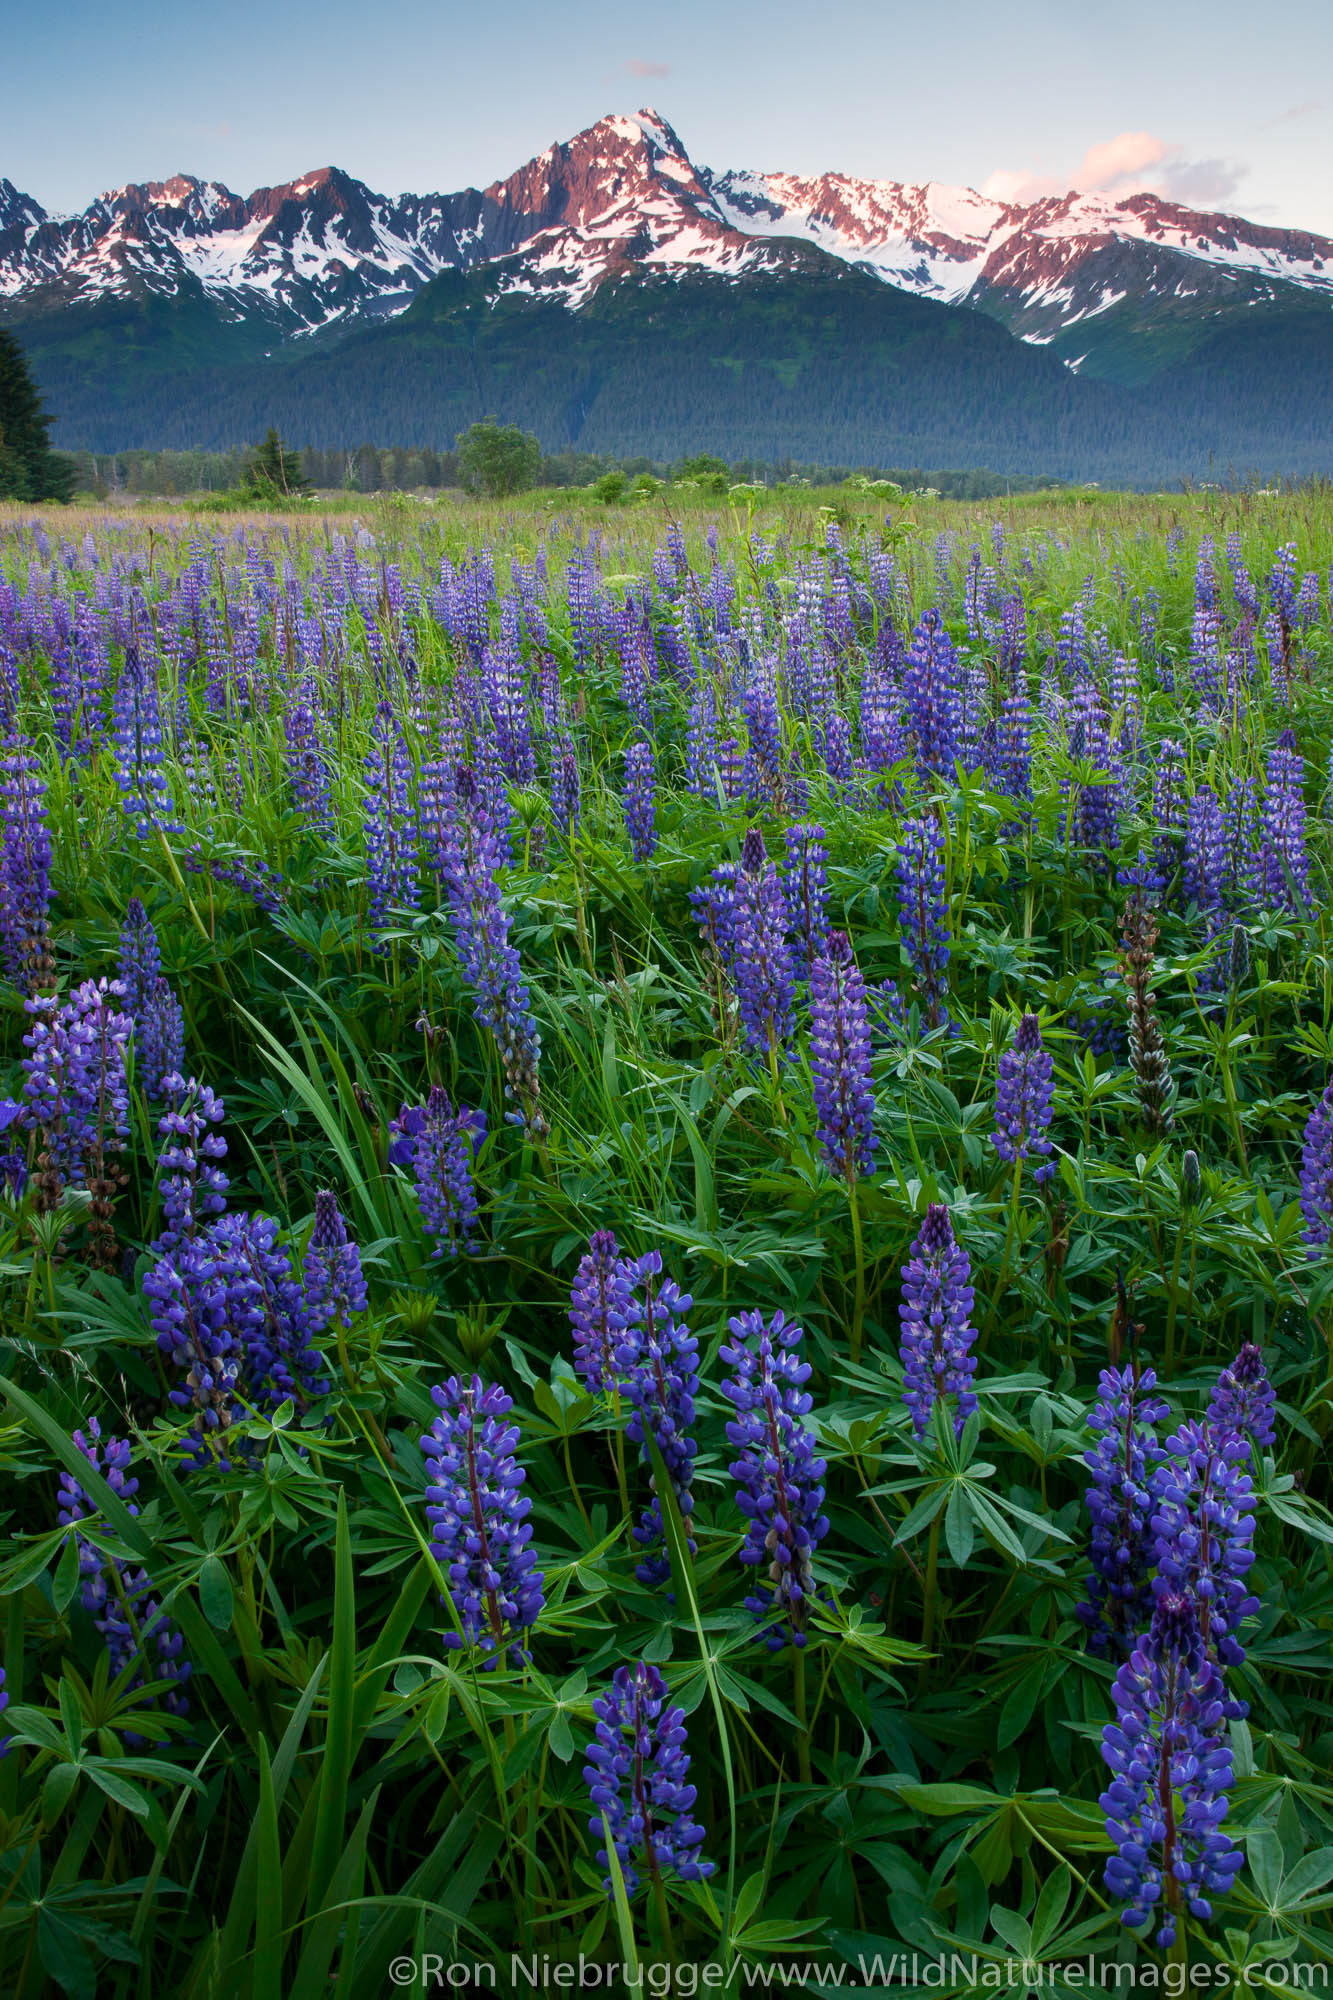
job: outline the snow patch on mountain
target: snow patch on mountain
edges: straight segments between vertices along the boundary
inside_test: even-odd
[[[1333,241],[1184,208],[1155,195],[1068,194],[1022,205],[946,184],[696,168],[668,120],[651,108],[603,119],[574,138],[548,147],[504,181],[451,195],[383,196],[334,167],[241,197],[221,183],[186,175],[109,190],[77,217],[54,217],[7,181],[0,180],[0,300],[33,307],[198,288],[228,318],[256,311],[288,338],[400,310],[440,272],[491,267],[495,292],[527,292],[581,307],[602,282],[634,271],[739,273],[768,262],[778,244],[804,242],[902,291],[994,312],[1035,345],[1132,297],[1204,298],[1211,287],[1240,302],[1291,285],[1333,302]]]

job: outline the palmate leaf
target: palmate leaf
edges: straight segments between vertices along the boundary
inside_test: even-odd
[[[0,1378],[0,1388],[31,1426],[45,1439],[62,1465],[86,1491],[110,1526],[152,1575],[158,1545],[78,1447],[41,1406],[8,1378]],[[197,1604],[184,1586],[168,1599],[168,1608],[183,1632],[190,1656],[211,1681],[248,1738],[258,1738],[258,1720],[254,1707]]]

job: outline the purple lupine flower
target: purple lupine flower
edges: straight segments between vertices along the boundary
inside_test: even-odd
[[[312,1330],[318,1337],[331,1326],[347,1330],[354,1315],[367,1309],[368,1294],[357,1244],[350,1238],[334,1192],[320,1189],[316,1194],[314,1224],[303,1261],[302,1274],[306,1310]]]
[[[1210,787],[1201,784],[1188,805],[1182,885],[1186,898],[1207,916],[1219,917],[1224,903],[1226,875],[1226,830],[1222,809]]]
[[[1260,1447],[1274,1444],[1276,1436],[1275,1418],[1276,1396],[1265,1367],[1261,1351],[1255,1343],[1245,1343],[1240,1349],[1232,1363],[1222,1370],[1211,1394],[1206,1419],[1208,1426],[1215,1432],[1230,1431]]]
[[[576,753],[572,743],[567,738],[560,747],[552,773],[551,784],[552,809],[559,829],[569,838],[577,832],[581,815],[581,777]]]
[[[813,960],[823,951],[828,934],[827,897],[827,852],[823,827],[817,824],[800,824],[789,827],[785,835],[785,863],[781,878],[794,971],[798,978],[808,978]]]
[[[995,789],[1018,801],[1031,798],[1031,723],[1026,688],[1016,682],[1006,692],[995,732],[991,763],[988,767],[989,780]]]
[[[123,991],[126,1010],[134,1021],[135,1080],[149,1098],[164,1097],[167,1079],[182,1070],[185,1058],[185,1026],[180,1002],[162,972],[159,939],[140,899],[131,897],[120,934],[118,978]]]
[[[587,1251],[581,1258],[572,1287],[570,1313],[576,1370],[591,1392],[600,1393],[613,1387],[620,1377],[614,1351],[626,1336],[632,1304],[631,1261],[621,1255],[614,1232],[600,1229],[591,1236]]]
[[[716,764],[718,779],[724,798],[729,801],[742,798],[745,792],[744,773],[744,762],[738,741],[734,736],[729,736],[719,745]]]
[[[1049,1158],[1052,1148],[1047,1132],[1052,1116],[1053,1088],[1053,1057],[1043,1047],[1038,1016],[1026,1011],[1020,1020],[1011,1048],[1002,1054],[999,1064],[996,1100],[996,1126],[991,1139],[1001,1159],[1010,1165],[1037,1155],[1038,1162],[1032,1179],[1039,1185],[1050,1179],[1054,1170]]]
[[[1259,1602],[1249,1591],[1245,1580],[1254,1560],[1253,1541],[1256,1498],[1248,1465],[1250,1446],[1233,1432],[1189,1420],[1167,1439],[1168,1454],[1154,1472],[1156,1567],[1155,1592],[1184,1595],[1195,1605],[1201,1639],[1209,1656],[1217,1660],[1220,1669],[1243,1664],[1245,1655],[1236,1633],[1244,1619],[1259,1611]],[[1247,1711],[1243,1703],[1228,1701],[1228,1713],[1242,1718]]]
[[[420,1442],[427,1465],[426,1509],[433,1555],[448,1577],[450,1598],[463,1632],[443,1635],[447,1649],[474,1648],[484,1670],[493,1670],[503,1656],[518,1664],[524,1659],[523,1636],[537,1621],[544,1606],[543,1577],[532,1542],[531,1501],[522,1491],[526,1475],[516,1460],[519,1428],[504,1421],[514,1404],[505,1390],[474,1375],[467,1382],[455,1376],[430,1391],[438,1413]]]
[[[117,778],[123,795],[123,807],[142,841],[154,830],[166,833],[181,831],[164,765],[164,741],[156,664],[146,665],[136,645],[127,645],[113,701],[113,716],[118,752]]]
[[[259,1410],[272,1410],[290,1398],[301,1409],[328,1392],[324,1358],[314,1345],[320,1333],[307,1312],[304,1292],[288,1251],[278,1243],[279,1225],[275,1219],[258,1212],[220,1215],[196,1241],[195,1249],[205,1254],[226,1284],[228,1308],[241,1354],[241,1386],[246,1401]]]
[[[687,1315],[693,1303],[670,1279],[658,1282],[663,1267],[660,1253],[651,1250],[634,1261],[627,1270],[632,1292],[628,1323],[614,1347],[614,1360],[632,1408],[626,1429],[628,1439],[639,1446],[644,1464],[652,1464],[647,1440],[651,1437],[662,1457],[687,1531],[694,1504],[691,1490],[696,1444],[690,1434],[698,1388],[698,1342],[688,1328]],[[654,1588],[671,1574],[658,1494],[656,1490],[633,1533],[644,1554],[635,1571],[641,1581]],[[687,1544],[692,1555],[696,1546],[691,1536]]]
[[[179,858],[188,872],[210,876],[215,881],[233,887],[269,914],[276,915],[282,911],[282,879],[261,859],[243,856],[205,855],[197,845],[185,850]]]
[[[686,747],[686,789],[693,795],[716,804],[717,772],[717,732],[716,695],[711,681],[705,679],[700,682],[691,704]]]
[[[923,1225],[902,1268],[901,1353],[904,1372],[904,1397],[917,1438],[924,1436],[936,1401],[956,1395],[955,1435],[961,1435],[966,1419],[979,1405],[971,1384],[977,1365],[971,1349],[977,1335],[971,1323],[973,1296],[968,1253],[956,1242],[948,1207],[931,1203]]]
[[[129,1088],[125,1058],[133,1033],[133,1021],[119,1009],[120,986],[103,980],[82,982],[62,1004],[52,996],[37,996],[24,1003],[33,1023],[23,1041],[30,1054],[23,1059],[25,1122],[42,1133],[38,1198],[45,1209],[54,1208],[62,1186],[86,1184],[93,1195],[92,1235],[99,1262],[108,1248],[109,1217],[116,1179],[108,1157],[123,1151],[129,1133]]]
[[[651,858],[657,843],[655,816],[655,762],[652,744],[645,740],[637,740],[626,747],[625,755],[624,816],[635,862],[643,863]]]
[[[729,972],[734,964],[737,940],[737,921],[736,914],[738,869],[734,863],[720,863],[715,867],[709,880],[690,891],[689,899],[696,924],[704,941],[723,968]]]
[[[1255,892],[1259,878],[1260,866],[1258,851],[1258,820],[1254,778],[1246,774],[1231,785],[1224,803],[1224,816],[1226,851],[1225,891],[1229,903]]]
[[[47,787],[40,774],[40,765],[25,737],[12,734],[0,763],[0,954],[9,977],[19,991],[31,997],[53,983],[54,966],[49,935],[52,849],[45,808]]]
[[[424,1105],[404,1105],[390,1125],[389,1163],[411,1167],[422,1221],[434,1242],[433,1257],[473,1248],[477,1243],[478,1202],[474,1174],[475,1157],[486,1134],[485,1113],[462,1105],[454,1109],[442,1085],[433,1085]]]
[[[745,836],[735,892],[735,954],[732,968],[743,1029],[750,1048],[773,1059],[786,1047],[791,1031],[794,974],[787,929],[787,907],[774,863],[767,859],[762,832],[752,827]]]
[[[165,1078],[163,1089],[170,1107],[158,1122],[158,1131],[164,1142],[159,1157],[159,1187],[163,1204],[163,1228],[157,1240],[162,1251],[174,1250],[183,1240],[195,1237],[206,1221],[224,1212],[228,1178],[218,1164],[227,1154],[226,1140],[214,1128],[222,1124],[224,1104],[209,1087],[177,1073]]]
[[[747,743],[742,772],[742,786],[746,796],[754,800],[773,800],[777,796],[783,765],[781,726],[776,691],[770,681],[760,678],[751,682],[742,693],[742,707],[747,723]]]
[[[712,1873],[715,1865],[698,1854],[705,1832],[691,1817],[697,1790],[687,1782],[689,1766],[683,1708],[669,1705],[666,1683],[656,1666],[644,1662],[616,1669],[609,1692],[594,1699],[595,1733],[587,1748],[584,1776],[595,1811],[589,1828],[602,1843],[596,1859],[606,1866],[608,1837],[614,1845],[627,1893],[634,1894],[645,1874],[652,1881],[672,1872],[682,1880],[700,1881]],[[603,1878],[609,1895],[612,1878]]]
[[[76,1534],[81,1602],[108,1648],[111,1679],[138,1665],[127,1685],[133,1691],[162,1683],[162,1703],[169,1713],[182,1718],[189,1713],[184,1687],[192,1668],[184,1653],[183,1636],[151,1597],[152,1584],[146,1572],[123,1558],[105,1555],[88,1536],[111,1533],[83,1488],[68,1472],[60,1473],[58,1519],[62,1526],[89,1531]],[[73,1441],[96,1473],[100,1474],[133,1517],[140,1511],[134,1501],[139,1481],[128,1476],[131,1454],[129,1442],[102,1434],[99,1420],[94,1416],[85,1429],[73,1432]],[[143,1739],[126,1730],[126,1742],[137,1747]]]
[[[1308,1259],[1318,1259],[1333,1236],[1333,1078],[1309,1116],[1304,1131],[1300,1177],[1300,1203],[1304,1224],[1302,1235]]]
[[[503,636],[499,646],[485,648],[481,662],[480,689],[494,727],[498,757],[506,778],[518,784],[530,784],[538,774],[532,731],[530,674],[519,648],[517,632],[513,630]],[[508,604],[502,614],[502,625],[513,623]]]
[[[732,1342],[721,1345],[720,1356],[734,1371],[721,1389],[738,1413],[726,1426],[728,1441],[739,1453],[728,1469],[737,1487],[737,1505],[749,1525],[739,1561],[760,1570],[761,1589],[746,1599],[773,1652],[789,1642],[804,1647],[807,1609],[814,1594],[812,1556],[830,1526],[823,1514],[825,1461],[815,1455],[813,1435],[804,1422],[813,1403],[804,1387],[812,1370],[801,1357],[802,1329],[778,1311],[767,1325],[757,1310],[729,1319]]]
[[[28,1177],[27,1161],[23,1151],[13,1148],[0,1154],[0,1192],[15,1200],[21,1199],[27,1187]],[[0,1099],[0,1139],[12,1129],[21,1129],[24,1123],[24,1106],[20,1101],[12,1099]]]
[[[496,801],[484,791],[473,768],[462,764],[456,770],[437,861],[445,885],[461,966],[476,995],[476,1017],[495,1034],[505,1078],[505,1095],[516,1107],[506,1115],[539,1136],[548,1129],[540,1109],[540,1040],[518,954],[510,939],[511,920],[504,906],[500,877],[504,841],[496,820]]]
[[[945,898],[944,831],[933,815],[908,819],[896,852],[899,916],[903,947],[914,972],[914,983],[929,1027],[938,1027],[947,1020],[945,998],[950,939],[947,902]]]
[[[1100,775],[1093,782],[1083,783],[1071,778],[1061,779],[1061,795],[1073,797],[1068,832],[1072,845],[1106,852],[1119,844],[1119,813],[1116,758],[1110,739],[1109,722],[1096,682],[1085,678],[1077,681],[1065,720],[1067,753],[1072,762],[1090,764]]]
[[[365,796],[363,817],[369,902],[367,921],[373,932],[384,927],[391,909],[416,909],[420,900],[417,866],[419,840],[415,808],[412,799],[412,762],[402,731],[387,702],[380,703],[371,732],[371,744],[364,761]]]
[[[916,626],[904,668],[903,687],[919,768],[950,779],[953,773],[961,719],[957,655],[938,609],[929,610]]]
[[[1213,1916],[1209,1896],[1228,1892],[1244,1858],[1222,1829],[1233,1772],[1220,1673],[1203,1646],[1193,1603],[1169,1592],[1158,1599],[1151,1628],[1120,1668],[1113,1687],[1116,1715],[1103,1732],[1102,1753],[1112,1779],[1099,1800],[1115,1850],[1104,1867],[1106,1887],[1124,1905],[1123,1922],[1133,1928],[1150,1922],[1159,1903],[1166,1900],[1155,1942],[1165,1950],[1173,1944],[1182,1910],[1205,1922]]]
[[[287,743],[286,764],[290,790],[301,818],[314,833],[327,834],[333,830],[334,816],[331,792],[330,762],[314,700],[303,698],[288,708],[285,719]]]
[[[1100,1374],[1099,1395],[1086,1421],[1094,1440],[1082,1455],[1092,1475],[1086,1498],[1092,1526],[1087,1596],[1075,1613],[1088,1629],[1088,1649],[1095,1654],[1126,1658],[1151,1617],[1153,1599],[1149,1578],[1157,1547],[1152,1529],[1154,1476],[1165,1455],[1156,1429],[1168,1416],[1168,1404],[1156,1393],[1156,1373],[1133,1362],[1121,1369],[1109,1368]]]
[[[873,662],[867,669],[860,689],[860,725],[863,756],[868,769],[877,772],[885,772],[908,760],[911,754],[902,713],[902,698],[895,673],[883,666]]]
[[[1158,836],[1153,848],[1153,865],[1164,881],[1173,874],[1186,813],[1185,788],[1186,764],[1184,746],[1173,738],[1164,738],[1158,743],[1152,782],[1152,813]]]
[[[1262,894],[1267,902],[1294,915],[1311,906],[1310,867],[1306,841],[1306,813],[1303,795],[1304,760],[1297,751],[1293,732],[1284,729],[1268,759],[1260,859]]]
[[[878,1142],[873,1128],[874,1098],[871,1065],[871,1043],[866,987],[846,932],[831,932],[825,950],[814,959],[811,975],[811,1061],[820,1146],[831,1171],[850,1183],[858,1173],[871,1172]]]
[[[187,1456],[199,1463],[204,1457],[206,1444],[224,1434],[244,1411],[237,1396],[242,1354],[231,1317],[228,1275],[214,1262],[207,1230],[199,1238],[188,1237],[172,1251],[159,1258],[142,1280],[158,1351],[182,1372],[182,1383],[168,1391],[168,1398],[177,1408],[194,1411],[194,1442],[187,1446]]]

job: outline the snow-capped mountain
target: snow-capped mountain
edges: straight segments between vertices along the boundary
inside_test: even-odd
[[[221,184],[185,176],[112,190],[76,217],[50,217],[28,196],[0,179],[0,308],[8,319],[111,298],[203,297],[224,320],[254,319],[281,339],[396,315],[438,274],[491,265],[495,293],[533,294],[581,307],[608,277],[701,270],[734,277],[781,265],[794,243],[804,243],[904,291],[988,312],[1029,342],[1052,343],[1076,365],[1098,344],[1095,322],[1150,318],[1157,308],[1205,319],[1233,306],[1304,297],[1333,305],[1333,241],[1188,209],[1146,192],[1123,199],[1073,193],[1027,205],[998,202],[959,187],[697,168],[669,124],[654,111],[604,119],[483,191],[387,197],[334,167],[241,198]]]

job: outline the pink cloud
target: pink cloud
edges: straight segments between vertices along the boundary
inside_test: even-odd
[[[1160,138],[1147,132],[1125,132],[1108,141],[1088,147],[1074,181],[1081,189],[1094,190],[1107,189],[1126,179],[1139,184],[1145,169],[1157,166],[1175,150]]]
[[[1060,178],[1034,169],[996,169],[982,185],[980,192],[1000,201],[1025,204],[1073,190],[1106,193],[1120,198],[1139,191],[1150,191],[1195,207],[1223,201],[1235,192],[1247,170],[1242,164],[1215,158],[1201,161],[1187,160],[1180,146],[1147,131],[1128,131],[1089,146],[1080,163]]]
[[[661,78],[670,75],[672,67],[670,63],[650,60],[630,59],[624,65],[625,70],[632,76],[643,78]]]

